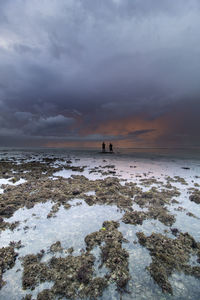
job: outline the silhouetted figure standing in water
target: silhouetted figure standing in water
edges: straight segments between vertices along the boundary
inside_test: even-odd
[[[102,152],[105,152],[105,143],[103,141],[102,146]]]
[[[109,151],[112,152],[113,152],[113,146],[110,142],[109,147]]]

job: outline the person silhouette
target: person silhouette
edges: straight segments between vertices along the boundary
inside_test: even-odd
[[[112,152],[113,152],[113,146],[111,142],[109,145],[109,151]]]
[[[105,143],[103,141],[102,146],[102,152],[105,152]]]

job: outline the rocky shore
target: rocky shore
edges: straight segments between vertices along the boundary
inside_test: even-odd
[[[49,246],[51,256],[49,260],[42,261],[47,254],[45,250],[41,248],[39,253],[35,254],[30,253],[19,257],[17,251],[22,245],[14,243],[0,249],[0,290],[6,283],[3,279],[5,271],[13,268],[17,259],[21,260],[22,270],[22,289],[26,291],[34,290],[41,282],[51,282],[53,286],[38,293],[37,299],[57,299],[57,297],[73,299],[85,298],[94,299],[101,297],[109,286],[114,284],[119,295],[131,294],[129,283],[131,276],[129,269],[129,253],[124,245],[131,242],[126,239],[120,231],[120,224],[128,224],[134,228],[141,226],[144,222],[156,220],[165,226],[166,232],[171,232],[173,237],[159,233],[153,233],[149,236],[138,230],[136,233],[138,245],[147,249],[153,261],[146,268],[154,282],[162,289],[162,293],[173,294],[173,288],[168,278],[176,271],[200,279],[200,243],[193,238],[189,233],[181,231],[172,226],[176,223],[176,215],[171,207],[179,205],[177,198],[182,194],[176,184],[184,186],[188,191],[188,201],[200,205],[199,177],[191,188],[185,179],[179,176],[165,176],[164,181],[149,175],[145,175],[136,182],[120,178],[114,165],[110,164],[90,168],[90,174],[101,174],[103,178],[91,180],[84,175],[84,170],[88,167],[73,165],[71,159],[66,160],[54,158],[45,158],[38,160],[27,161],[22,159],[17,164],[14,158],[9,160],[0,159],[0,178],[9,181],[0,187],[3,191],[0,195],[0,231],[16,231],[20,223],[19,221],[9,222],[10,218],[21,208],[31,209],[39,203],[46,203],[50,201],[53,205],[46,216],[47,219],[56,218],[59,209],[63,207],[67,210],[72,209],[72,199],[79,199],[89,206],[101,205],[108,206],[116,206],[122,214],[122,218],[118,222],[105,219],[100,230],[92,232],[84,237],[85,246],[78,255],[74,255],[73,247],[65,249],[59,240]],[[175,210],[184,210],[188,217],[199,219],[200,216],[196,215],[183,207],[179,206]],[[72,175],[68,178],[53,175],[62,170],[72,171]],[[101,276],[96,276],[95,268],[108,270]],[[190,256],[196,256],[196,265],[192,266],[190,262]],[[22,299],[35,299],[30,292]],[[99,249],[99,261],[93,252]],[[21,184],[17,184],[21,179],[25,181]],[[73,175],[73,171],[81,174]],[[80,201],[75,205],[81,205]],[[135,210],[135,205],[139,208]]]

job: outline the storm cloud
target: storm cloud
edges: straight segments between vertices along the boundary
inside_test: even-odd
[[[159,0],[76,0],[51,0],[0,0],[0,146],[11,145],[45,145],[49,142],[56,144],[57,140],[65,142],[70,141],[98,142],[102,140],[129,141],[129,145],[157,145],[200,146],[200,123],[198,113],[200,109],[200,87],[199,83],[200,73],[200,42],[199,38],[200,18],[200,2],[196,0]]]

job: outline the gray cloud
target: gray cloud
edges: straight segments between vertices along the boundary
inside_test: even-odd
[[[190,124],[181,125],[181,133],[194,131],[196,127],[200,125],[194,116],[199,104],[200,88],[199,89],[200,63],[199,59],[200,47],[199,34],[200,22],[199,18],[200,4],[199,0],[179,0],[175,1],[167,0],[160,1],[156,0],[143,1],[135,0],[82,0],[74,1],[70,0],[50,1],[0,0],[0,120],[2,136],[15,134],[18,129],[18,136],[23,136],[23,140],[40,135],[47,137],[58,136],[65,138],[82,139],[80,132],[84,127],[97,128],[99,124],[119,118],[135,117],[142,115],[149,120],[156,119],[174,111],[174,106],[183,111],[192,104],[190,111]],[[95,139],[95,134],[90,136]]]
[[[55,116],[46,118],[40,117],[39,120],[37,120],[28,124],[29,125],[25,127],[25,130],[28,134],[30,131],[32,135],[41,135],[48,136],[46,135],[55,136],[63,136],[68,133],[67,132],[68,127],[74,123],[74,119],[73,118],[65,117],[62,115],[59,115]]]

